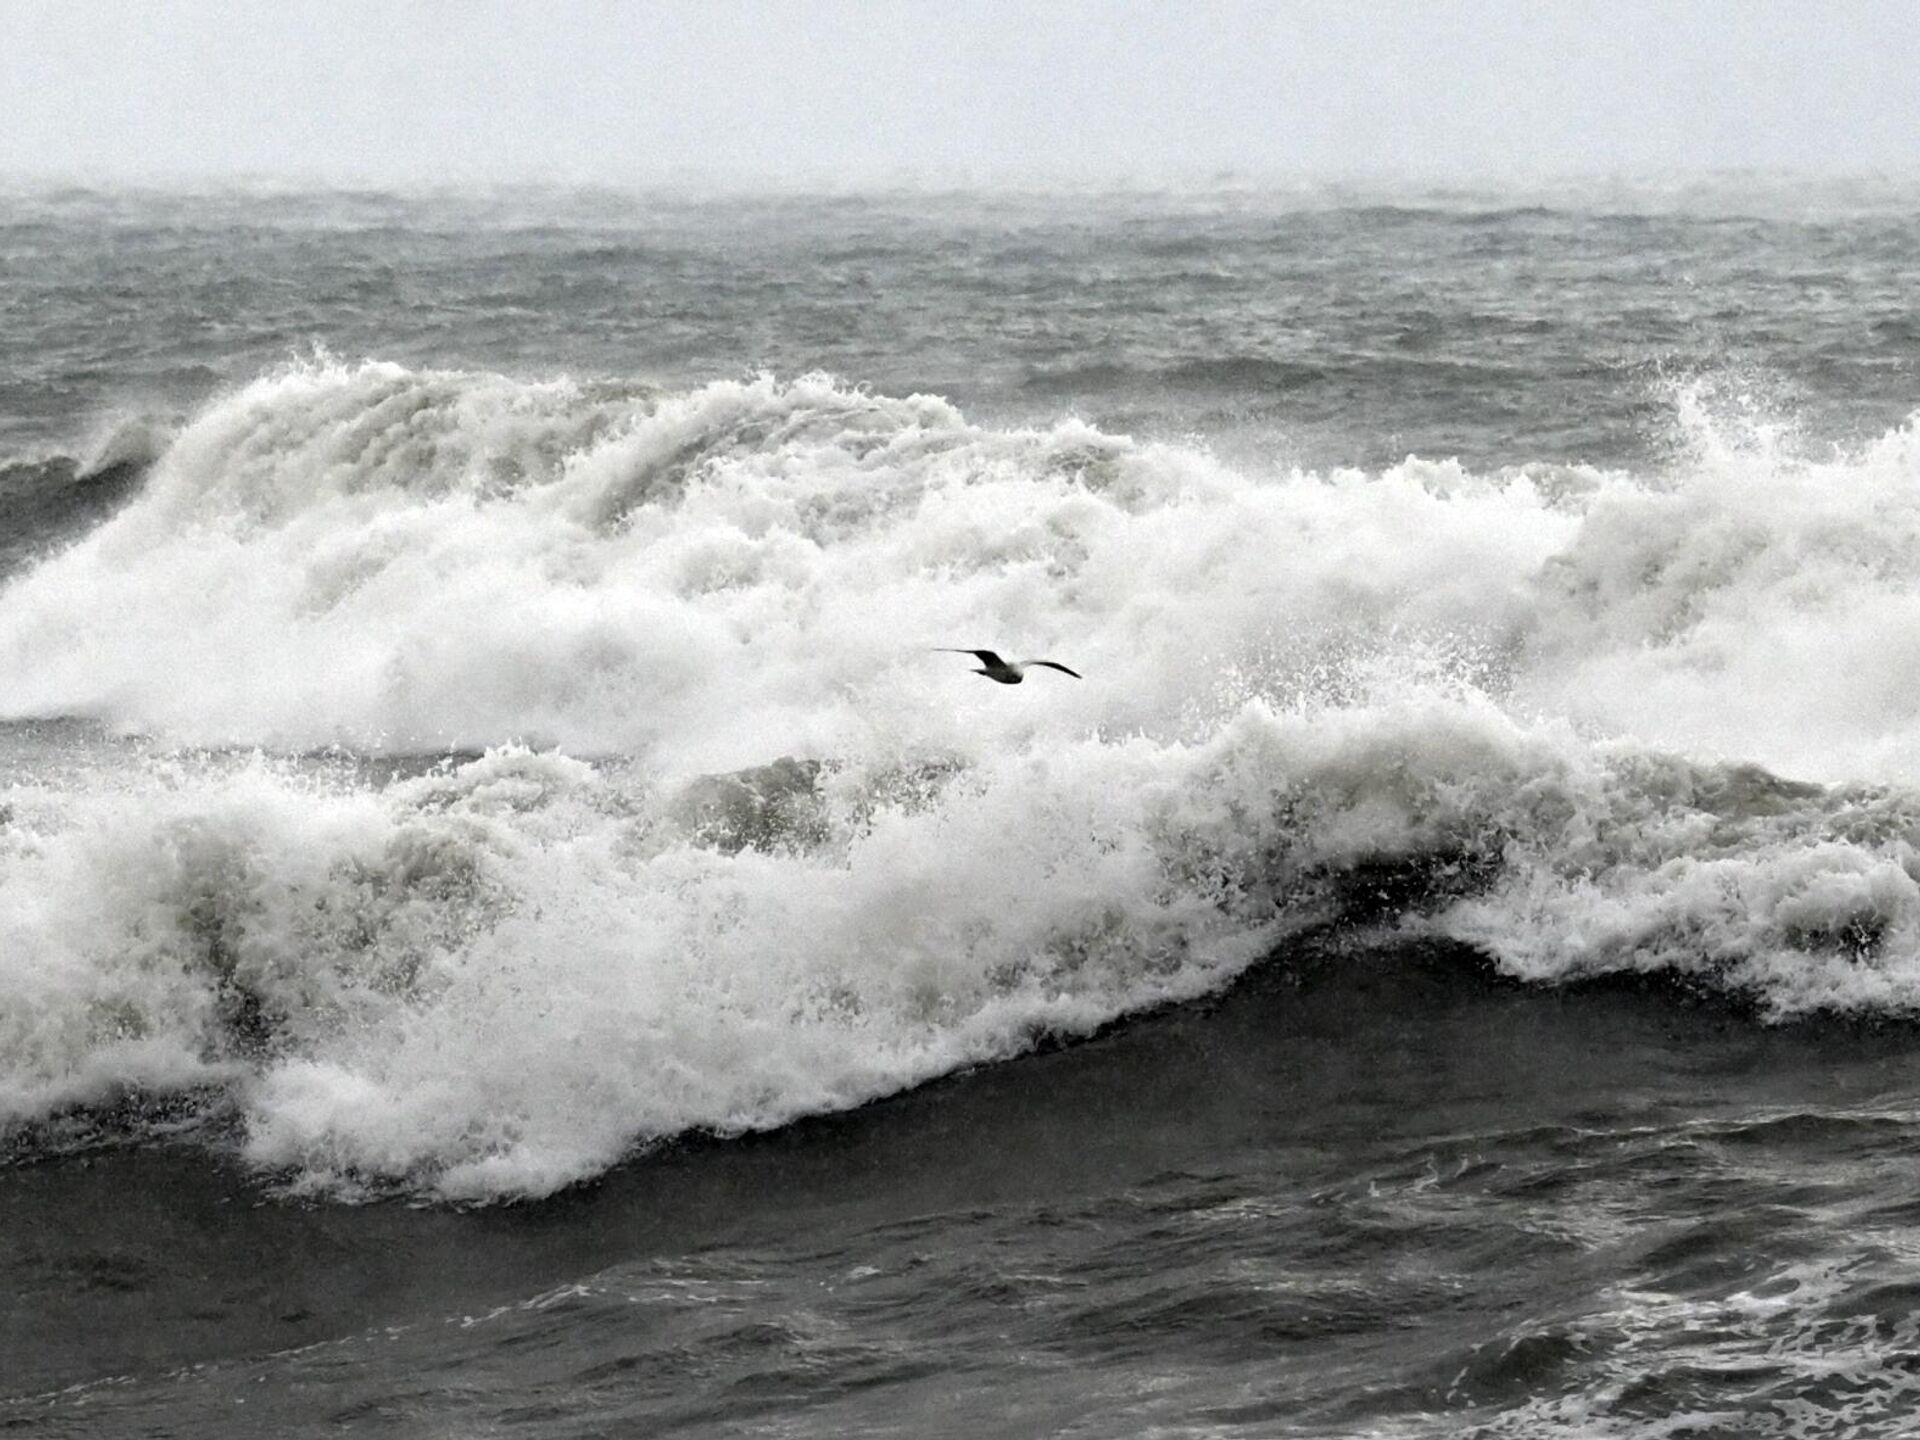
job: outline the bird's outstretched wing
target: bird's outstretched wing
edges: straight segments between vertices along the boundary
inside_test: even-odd
[[[1048,660],[1031,660],[1022,663],[1029,666],[1042,666],[1055,669],[1075,678],[1084,678],[1079,673],[1062,664]]]
[[[933,647],[934,649],[948,653],[965,653],[973,655],[980,659],[983,664],[989,666],[1001,666],[1006,664],[997,653],[991,650],[969,649],[962,647]]]

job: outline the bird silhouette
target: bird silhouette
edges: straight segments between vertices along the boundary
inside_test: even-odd
[[[1003,684],[1013,685],[1022,683],[1026,669],[1038,666],[1058,670],[1076,679],[1083,678],[1079,673],[1060,663],[1043,659],[1033,659],[1017,662],[1006,661],[992,650],[954,647],[933,647],[946,653],[965,653],[975,656],[982,662],[981,667],[971,673],[979,674]]]

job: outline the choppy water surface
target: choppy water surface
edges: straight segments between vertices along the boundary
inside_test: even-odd
[[[1920,441],[1913,429],[1915,194],[1725,184],[1526,195],[1224,191],[1177,195],[783,197],[8,193],[0,233],[0,1229],[0,1417],[29,1433],[730,1434],[1906,1434],[1916,1344],[1911,1199],[1920,967]],[[1060,658],[1082,673],[992,686],[943,644]]]

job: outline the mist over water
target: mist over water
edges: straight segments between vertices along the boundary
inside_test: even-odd
[[[891,1285],[909,1334],[939,1328],[895,1231],[952,1211],[945,1262],[1089,1288],[1070,1320],[1023,1289],[1035,1347],[1079,1346],[1137,1380],[1125,1334],[1161,1328],[1215,1434],[1264,1423],[1237,1365],[1340,1347],[1351,1388],[1279,1405],[1307,1433],[1446,1433],[1469,1421],[1571,1434],[1610,1405],[1627,1429],[1689,1412],[1685,1385],[1640,1416],[1620,1389],[1664,1373],[1700,1306],[1728,1306],[1720,1367],[1793,1334],[1877,1385],[1898,1355],[1818,1328],[1852,1304],[1860,1237],[1708,1235],[1799,1314],[1624,1248],[1619,1227],[1700,1222],[1721,1159],[1750,1144],[1797,1177],[1833,1144],[1857,1162],[1843,1206],[1893,1206],[1873,1148],[1911,1112],[1904,1029],[1920,1002],[1919,438],[1912,421],[1914,227],[1903,195],[1613,189],[1540,195],[1279,193],[826,197],[21,194],[0,237],[15,272],[0,349],[0,1129],[27,1211],[94,1157],[184,1167],[151,1201],[185,1228],[209,1173],[250,1197],[383,1228],[383,1203],[582,1206],[561,1253],[502,1223],[494,1259],[521,1292],[410,1279],[413,1365],[463,1364],[436,1326],[462,1304],[542,1325],[544,1283],[576,1284],[585,1347],[630,1343],[596,1296],[714,1292],[751,1321],[726,1269],[686,1276],[605,1242],[656,1184],[704,1194],[735,1166],[793,1165],[834,1215],[847,1147],[903,1195],[828,1224],[832,1274]],[[1438,1313],[1366,1206],[1403,1191],[1410,1246],[1466,1276],[1475,1246],[1566,1245],[1594,1283],[1510,1334],[1499,1286],[1529,1287],[1525,1247],[1436,1354],[1378,1339]],[[800,1285],[775,1192],[700,1204],[755,1285]],[[1165,1244],[1157,1271],[1046,1234],[1029,1201]],[[394,1300],[301,1303],[285,1338],[356,1343]],[[987,685],[943,645],[1057,658],[1082,673]],[[1034,1192],[975,1212],[977,1150],[1027,1151]],[[103,1373],[20,1340],[22,1395]],[[1803,1192],[1742,1168],[1756,1214],[1812,1215]],[[67,1275],[92,1241],[32,1240],[21,1273]],[[208,1320],[172,1359],[251,1354]],[[1182,1089],[1191,1043],[1218,1069],[1211,1098]],[[826,1341],[785,1309],[782,1362]],[[1804,1027],[1892,1027],[1825,1052]],[[1507,1341],[1545,1355],[1531,1379],[1490,1358]],[[1633,1297],[1650,1266],[1673,1284],[1672,1310]],[[157,1320],[187,1292],[136,1278]],[[889,1383],[945,1414],[908,1361]],[[1310,1201],[1359,1231],[1313,1238]],[[500,1394],[542,1383],[500,1354]],[[936,1095],[825,1120],[942,1079]],[[1545,1218],[1528,1196],[1587,1177]],[[1283,1323],[1257,1296],[1318,1297]],[[184,1418],[208,1397],[151,1381]],[[1676,1199],[1631,1178],[1672,1164]],[[1208,1309],[1223,1266],[1246,1293]],[[698,1364],[656,1393],[701,1394]],[[435,1254],[425,1219],[400,1252]],[[819,1359],[842,1379],[874,1356]],[[1815,1133],[1774,1141],[1783,1112]]]

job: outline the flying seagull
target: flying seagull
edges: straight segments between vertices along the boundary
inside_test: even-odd
[[[1075,678],[1083,678],[1079,673],[1062,664],[1050,660],[1034,659],[1018,662],[1008,662],[991,650],[950,647],[934,647],[947,653],[964,653],[973,655],[981,661],[981,668],[972,672],[1004,684],[1013,685],[1022,683],[1026,669],[1037,666],[1055,669]]]

